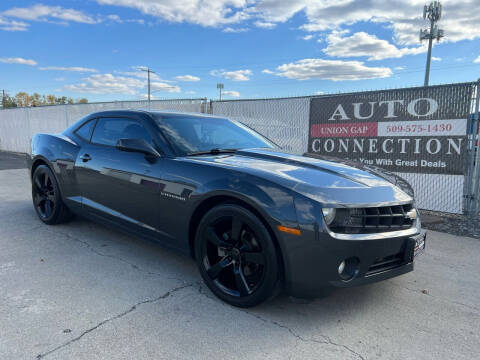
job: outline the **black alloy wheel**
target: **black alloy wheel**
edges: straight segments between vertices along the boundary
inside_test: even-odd
[[[45,165],[41,165],[36,168],[32,178],[32,200],[37,214],[42,221],[47,224],[55,224],[63,222],[69,219],[70,213],[61,198],[59,188],[55,177],[52,171]]]
[[[207,213],[200,223],[197,231],[196,244],[196,258],[202,276],[205,282],[215,295],[234,306],[245,307],[254,306],[275,295],[278,285],[278,261],[276,251],[270,235],[264,225],[253,213],[238,205],[230,204],[215,207]]]

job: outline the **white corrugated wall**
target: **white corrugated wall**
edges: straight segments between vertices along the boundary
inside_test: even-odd
[[[128,101],[126,102],[115,102],[82,104],[64,105],[11,109],[7,109],[0,111],[0,150],[24,153],[29,152],[30,141],[34,134],[39,133],[59,133],[69,126],[83,117],[93,112],[105,110],[120,109],[131,109],[148,108],[148,101]],[[191,99],[184,100],[155,100],[151,102],[150,109],[155,110],[166,110],[192,112],[201,112],[202,104],[203,100]]]

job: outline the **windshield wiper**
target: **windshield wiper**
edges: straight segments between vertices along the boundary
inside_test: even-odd
[[[187,153],[187,156],[209,155],[225,154],[234,153],[239,149],[228,149],[214,148],[206,151],[202,151],[194,152]]]

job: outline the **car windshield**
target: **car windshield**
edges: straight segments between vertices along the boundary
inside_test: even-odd
[[[275,144],[246,126],[236,121],[226,119],[209,117],[181,116],[157,116],[156,121],[163,133],[173,145],[180,154],[185,155],[204,152],[227,150],[236,150],[248,148],[276,148]]]

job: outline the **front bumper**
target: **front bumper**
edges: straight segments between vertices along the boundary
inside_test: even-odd
[[[420,230],[414,235],[399,237],[362,240],[341,240],[331,237],[327,232],[311,231],[301,231],[303,236],[281,240],[284,254],[284,261],[286,277],[285,281],[288,294],[297,297],[309,298],[316,297],[334,288],[343,288],[367,284],[380,281],[404,274],[413,270],[414,266],[414,253],[423,249],[416,249],[416,245],[423,243],[426,236],[425,231]],[[359,260],[355,276],[348,281],[342,280],[338,272],[339,265],[343,260],[353,257]]]

